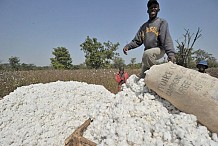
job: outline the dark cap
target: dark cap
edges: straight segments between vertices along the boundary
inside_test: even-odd
[[[158,0],[149,0],[147,4],[147,8],[148,8],[153,4],[157,4],[158,5],[160,4],[156,1]]]

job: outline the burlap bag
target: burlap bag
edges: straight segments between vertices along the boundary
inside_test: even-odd
[[[204,125],[212,132],[218,133],[218,79],[207,74],[203,73],[174,64],[171,62],[159,65],[155,65],[146,73],[145,82],[146,86],[153,90],[160,96],[167,100],[180,110],[187,113],[195,115],[200,123]]]

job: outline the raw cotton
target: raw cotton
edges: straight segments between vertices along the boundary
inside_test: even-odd
[[[218,145],[217,133],[212,133],[204,126],[198,124],[195,116],[181,112],[165,100],[146,88],[143,80],[139,80],[135,75],[132,75],[123,86],[123,90],[117,94],[113,94],[103,87],[103,86],[71,81],[66,82],[60,81],[44,84],[37,84],[20,87],[13,92],[3,98],[0,102],[0,145],[5,146],[9,145],[16,146],[21,145],[25,146],[36,145],[40,146],[49,145],[57,146],[64,145],[64,140],[79,126],[88,118],[92,118],[93,122],[89,126],[83,136],[101,146],[127,146],[164,145],[168,146],[185,145]]]

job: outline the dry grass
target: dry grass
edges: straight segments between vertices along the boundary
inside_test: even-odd
[[[118,70],[114,69],[106,69],[94,70],[83,69],[79,70],[48,70],[30,71],[26,71],[6,72],[0,72],[0,98],[1,98],[13,91],[18,87],[24,86],[37,83],[45,83],[52,82],[60,80],[61,81],[75,81],[86,82],[90,84],[95,84],[102,85],[110,91],[114,93],[118,92],[117,91],[117,84],[115,80],[115,75]],[[126,70],[129,74],[130,75],[139,73],[139,70]]]

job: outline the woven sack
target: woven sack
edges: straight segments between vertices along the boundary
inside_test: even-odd
[[[173,62],[170,62],[159,65],[154,65],[146,72],[145,83],[147,87],[155,91],[158,95],[167,100],[177,108],[182,111],[191,114],[195,115],[200,123],[204,125],[212,132],[218,133],[218,79],[209,75],[205,73],[201,73],[195,70],[186,68],[172,63]]]

